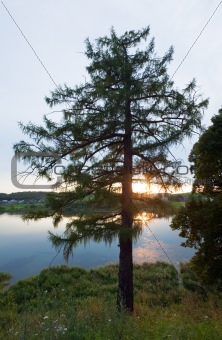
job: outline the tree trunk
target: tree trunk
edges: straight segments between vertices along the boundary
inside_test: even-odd
[[[118,310],[125,310],[132,313],[133,311],[133,270],[132,247],[132,233],[133,221],[132,188],[132,150],[131,127],[131,121],[130,102],[127,102],[126,109],[125,129],[124,146],[124,173],[122,185],[122,223],[119,240],[120,249],[119,262],[118,289],[117,302]]]
[[[118,291],[117,302],[118,310],[124,310],[133,313],[133,270],[132,247],[132,234],[123,232],[120,236],[119,244],[120,244],[119,266],[118,287]],[[132,228],[130,227],[125,227],[125,229]]]

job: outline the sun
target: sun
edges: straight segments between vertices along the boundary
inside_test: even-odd
[[[150,195],[154,195],[163,193],[167,192],[172,193],[189,192],[190,191],[188,186],[184,186],[184,185],[179,189],[181,190],[175,190],[173,187],[169,186],[163,188],[162,186],[151,181],[150,182],[144,177],[146,176],[136,176],[138,177],[134,177],[132,183],[132,187],[133,193],[140,194]],[[121,183],[114,183],[113,186],[114,190],[118,192],[122,192]]]
[[[134,179],[132,184],[132,188],[134,193],[147,193],[151,190],[148,189],[150,189],[148,183],[143,179]]]

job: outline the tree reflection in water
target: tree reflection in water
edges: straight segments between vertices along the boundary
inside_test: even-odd
[[[168,217],[173,216],[174,211],[170,203],[161,200],[157,198],[145,198],[135,197],[133,228],[130,230],[123,230],[121,227],[121,212],[117,210],[110,211],[109,214],[101,212],[86,214],[83,213],[79,215],[69,217],[69,221],[66,224],[66,229],[63,236],[58,235],[49,231],[49,238],[53,246],[58,250],[63,249],[64,258],[67,260],[77,246],[82,243],[85,245],[92,240],[93,241],[99,243],[103,241],[108,245],[110,245],[120,237],[131,238],[135,241],[137,241],[141,235],[144,226],[148,226],[150,222],[159,217]]]

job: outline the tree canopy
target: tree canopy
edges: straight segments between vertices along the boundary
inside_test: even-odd
[[[81,241],[93,236],[96,241],[105,238],[109,243],[114,235],[118,235],[120,242],[120,257],[118,295],[118,304],[129,310],[133,311],[132,250],[132,234],[137,227],[134,201],[135,197],[132,190],[133,167],[140,167],[142,161],[146,163],[146,176],[154,178],[165,187],[169,184],[180,185],[179,179],[165,169],[175,161],[170,151],[170,147],[181,142],[185,136],[190,137],[194,130],[201,128],[201,118],[209,101],[197,94],[195,80],[193,80],[181,91],[175,88],[173,82],[167,72],[167,66],[172,61],[173,47],[162,57],[158,57],[154,50],[154,38],[147,43],[150,29],[147,27],[138,31],[129,31],[118,37],[113,27],[109,36],[98,38],[93,45],[87,38],[85,54],[90,63],[86,68],[88,76],[84,84],[77,85],[72,88],[66,85],[57,87],[46,100],[50,107],[59,106],[63,115],[60,121],[44,116],[44,126],[38,126],[32,123],[25,125],[20,123],[22,131],[32,139],[35,144],[23,141],[16,144],[14,148],[17,154],[30,163],[32,171],[36,170],[38,175],[50,178],[49,171],[56,163],[55,154],[61,158],[68,159],[68,164],[62,174],[63,182],[60,187],[60,191],[48,196],[51,212],[55,224],[61,220],[64,207],[75,201],[86,200],[90,206],[99,206],[103,201],[110,202],[115,192],[116,183],[121,183],[121,197],[118,204],[108,213],[90,216],[82,215],[68,223],[65,237],[50,235],[53,242],[56,246],[64,245],[64,251],[66,255]],[[37,156],[36,151],[47,152],[49,157]],[[36,217],[45,216],[45,213]]]
[[[194,190],[195,191],[203,192],[205,196],[206,195],[211,197],[216,195],[221,192],[222,188],[222,109],[220,109],[219,114],[214,116],[211,120],[213,124],[201,135],[198,141],[194,146],[191,152],[189,157],[189,161],[193,164],[191,168],[195,175]]]
[[[181,208],[176,217],[173,219],[172,228],[180,230],[180,236],[187,238],[186,242],[182,245],[192,247],[196,247],[197,251],[196,255],[191,259],[191,265],[204,282],[211,283],[215,283],[222,279],[222,206],[221,202],[222,178],[221,164],[222,160],[222,110],[219,110],[219,114],[212,117],[212,125],[207,128],[200,137],[198,142],[193,147],[189,159],[193,163],[191,168],[195,176],[193,188],[193,193],[199,193],[199,196],[193,198],[187,203],[185,207]]]

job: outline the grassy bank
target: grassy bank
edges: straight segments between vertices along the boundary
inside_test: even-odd
[[[47,207],[41,203],[31,204],[17,203],[19,204],[0,205],[0,214],[6,213],[11,214],[18,214],[22,215],[39,213],[38,212],[45,212],[49,211]],[[92,208],[83,204],[79,205],[77,204],[67,208],[63,211],[64,216],[75,215],[83,214],[104,213],[115,211],[115,209],[108,207],[94,207]],[[142,205],[143,211],[152,212],[157,210],[160,216],[166,216],[164,215],[170,216],[174,215],[177,210],[184,204],[180,202],[161,202],[162,206],[152,208],[152,206]],[[141,209],[141,204],[137,203],[136,208],[137,206],[138,213]],[[159,212],[158,210],[159,207]]]
[[[8,204],[0,205],[0,213],[19,214],[26,214],[31,213],[40,209],[42,209],[41,210],[45,208],[45,205],[42,203],[30,203],[32,204],[24,203],[18,203],[14,204]]]
[[[134,193],[133,201],[137,212],[138,211],[154,212],[161,216],[171,216],[175,214],[179,207],[180,207],[185,203],[181,201],[183,199],[183,195],[169,195],[169,201],[163,200],[161,195],[160,197],[155,196],[151,197],[144,195]],[[33,196],[29,193],[23,193],[22,197],[19,193],[10,194],[10,195],[0,193],[0,196],[8,199],[13,197],[16,198],[24,198],[26,197],[30,200],[21,200],[25,202],[0,203],[0,213],[19,214],[23,215],[28,214],[38,214],[38,212],[50,212],[50,208],[45,200],[45,196],[40,192],[41,196],[34,192]],[[116,194],[112,197],[112,201],[107,202],[105,199],[102,203],[101,201],[96,205],[91,206],[90,200],[83,200],[74,202],[63,208],[63,215],[71,215],[101,213],[114,210],[120,210],[121,206],[120,202],[121,198],[121,194]],[[42,198],[39,200],[44,202],[37,202],[37,198]]]
[[[42,271],[38,276],[21,281],[5,292],[1,293],[0,324],[1,329],[0,334],[1,339],[102,339],[188,339],[222,339],[222,301],[221,294],[217,291],[210,291],[201,286],[193,273],[184,265],[182,269],[183,286],[179,284],[177,272],[172,266],[163,263],[147,264],[134,267],[135,301],[135,314],[131,316],[117,313],[115,307],[116,297],[117,265],[112,265],[88,271],[78,268],[57,267]]]

